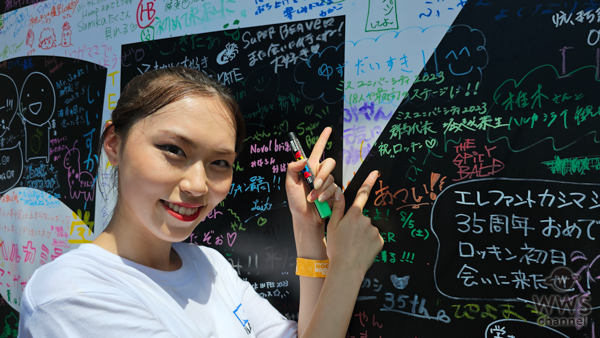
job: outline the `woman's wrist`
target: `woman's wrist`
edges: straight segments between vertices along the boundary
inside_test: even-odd
[[[329,264],[329,268],[327,273],[328,277],[331,276],[336,276],[332,278],[334,278],[347,281],[350,284],[354,284],[358,283],[359,286],[363,282],[366,271],[358,267],[351,264],[349,265],[340,264],[337,260],[332,263],[330,260]]]
[[[294,233],[296,246],[297,256],[301,258],[319,260],[327,259],[325,236],[323,226],[318,226],[302,224],[300,220],[294,220]]]

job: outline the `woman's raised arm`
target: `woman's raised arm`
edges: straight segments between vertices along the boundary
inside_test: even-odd
[[[316,176],[315,190],[311,192],[298,174],[304,167],[305,161],[289,163],[286,181],[286,190],[292,216],[298,258],[317,260],[329,259],[330,263],[326,278],[320,278],[300,276],[300,304],[298,326],[298,337],[345,337],[355,303],[364,275],[383,246],[383,241],[377,228],[372,225],[370,219],[362,214],[362,210],[366,203],[371,190],[377,178],[377,172],[371,173],[360,188],[353,204],[344,216],[345,200],[340,188],[336,186],[331,175],[336,162],[329,158],[319,163],[331,132],[331,128],[326,128],[315,145],[308,161]],[[308,200],[313,201],[318,198],[329,201],[334,200],[332,214],[328,224],[327,242],[325,239],[324,221],[320,219],[315,209]]]

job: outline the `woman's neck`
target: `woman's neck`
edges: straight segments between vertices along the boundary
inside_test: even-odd
[[[144,230],[123,218],[118,216],[120,214],[116,212],[106,228],[92,243],[101,247],[106,250],[119,256],[140,264],[157,270],[166,271],[174,271],[179,269],[182,265],[181,259],[172,247],[172,243],[163,240]]]

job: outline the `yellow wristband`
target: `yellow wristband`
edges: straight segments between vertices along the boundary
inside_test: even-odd
[[[314,260],[299,258],[297,258],[296,275],[310,277],[318,277],[325,278],[329,267],[329,260]]]

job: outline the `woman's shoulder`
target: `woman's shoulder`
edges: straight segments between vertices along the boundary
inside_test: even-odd
[[[109,263],[101,257],[102,253],[94,251],[94,244],[83,244],[80,247],[62,255],[53,261],[42,266],[37,269],[27,283],[24,292],[24,300],[29,300],[33,306],[38,306],[59,298],[90,292],[118,294],[120,292],[106,279],[106,273]]]

